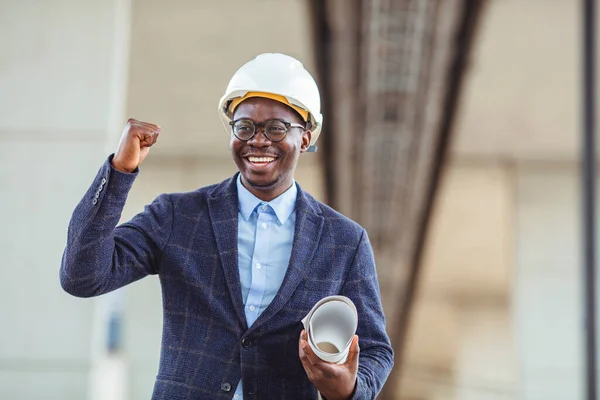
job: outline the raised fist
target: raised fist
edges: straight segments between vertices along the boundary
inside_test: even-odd
[[[157,125],[140,121],[130,118],[124,128],[121,137],[118,148],[112,161],[113,167],[122,172],[133,172],[142,162],[148,154],[151,146],[155,144],[159,135],[161,128]]]

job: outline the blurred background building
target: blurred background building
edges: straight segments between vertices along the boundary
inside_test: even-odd
[[[128,116],[162,125],[163,132],[141,169],[121,219],[127,220],[160,193],[190,190],[225,179],[237,170],[228,151],[228,138],[217,116],[217,102],[236,68],[260,52],[283,52],[299,58],[315,76],[323,92],[325,122],[318,153],[302,155],[296,178],[303,188],[366,226],[375,248],[389,330],[397,355],[395,368],[380,398],[411,400],[567,400],[583,398],[583,343],[579,163],[580,12],[578,2],[563,0],[263,0],[198,1],[180,0],[0,0],[0,253],[0,399],[142,400],[150,398],[158,364],[162,318],[160,286],[156,277],[148,277],[121,290],[96,299],[75,299],[62,291],[57,278],[70,215],[106,157],[114,151]]]

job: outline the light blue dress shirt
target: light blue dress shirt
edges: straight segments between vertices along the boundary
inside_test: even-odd
[[[238,204],[238,262],[244,309],[248,327],[252,325],[274,298],[281,285],[288,267],[292,248],[296,216],[295,206],[297,195],[297,187],[295,182],[286,192],[269,202],[264,202],[257,198],[244,187],[239,174],[237,180]],[[239,381],[233,400],[243,400],[242,380]]]

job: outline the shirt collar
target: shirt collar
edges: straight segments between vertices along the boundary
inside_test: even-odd
[[[292,213],[294,211],[297,197],[297,186],[294,180],[291,187],[281,195],[269,202],[264,202],[256,197],[244,187],[241,181],[241,174],[239,174],[236,181],[238,196],[238,207],[241,214],[245,221],[248,221],[252,213],[260,203],[269,204],[274,211],[280,224],[284,224]]]

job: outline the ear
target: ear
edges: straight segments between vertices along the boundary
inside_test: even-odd
[[[303,153],[307,151],[310,145],[311,139],[311,133],[309,130],[305,130],[302,134],[302,140],[301,145],[300,152]]]

